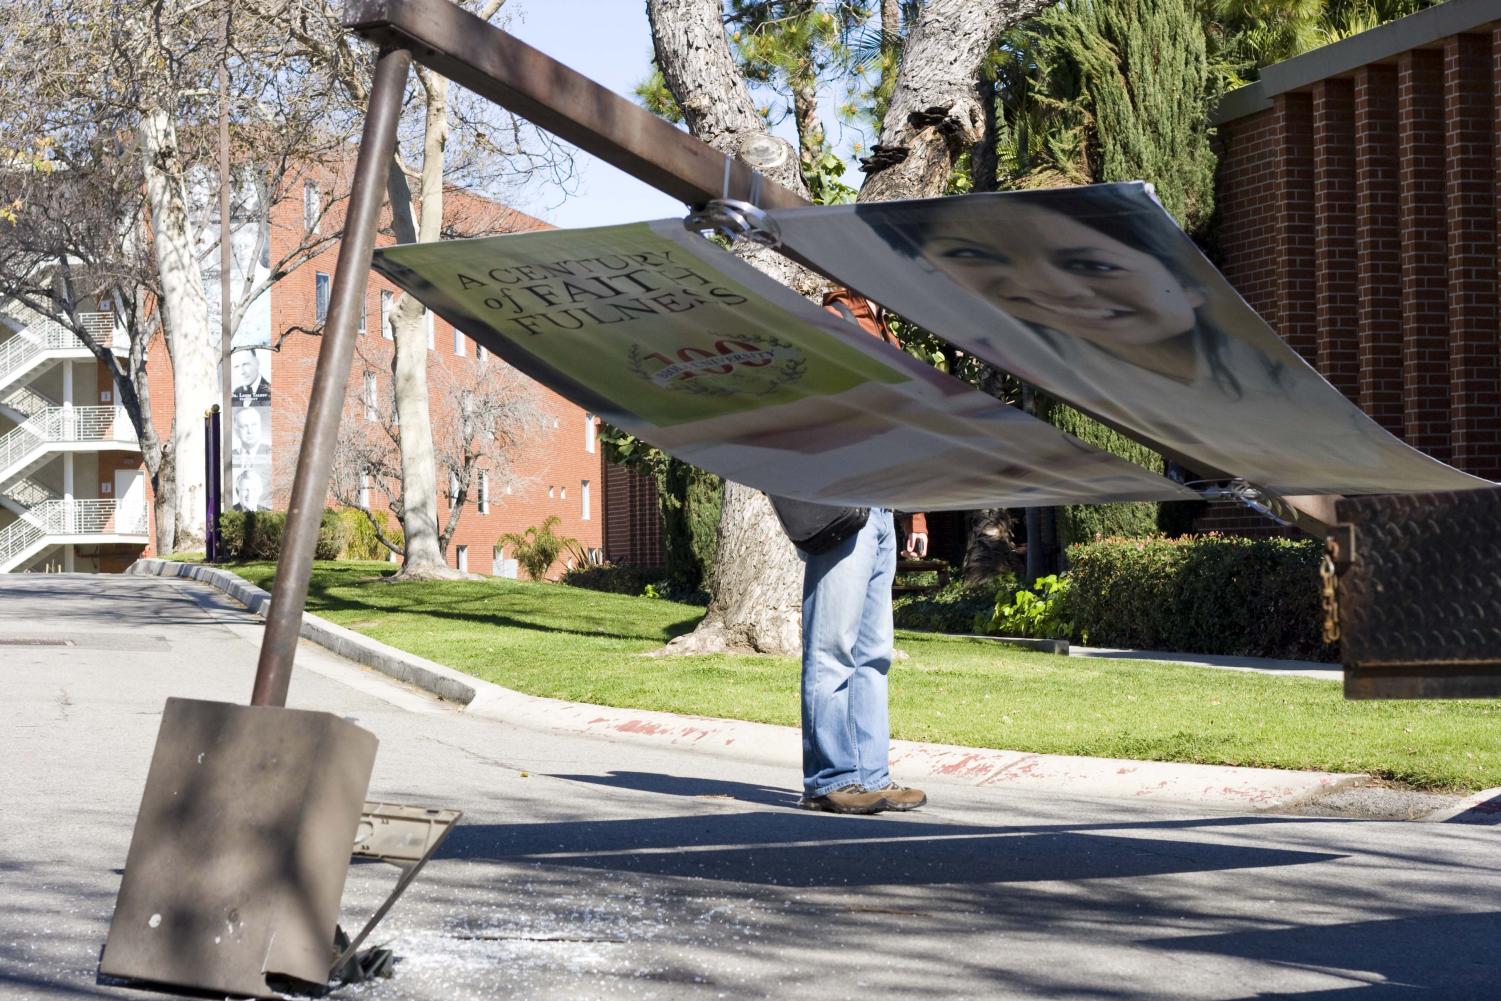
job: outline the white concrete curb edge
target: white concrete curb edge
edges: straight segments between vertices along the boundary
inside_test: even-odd
[[[1069,795],[1187,803],[1223,809],[1264,810],[1287,806],[1369,780],[1363,775],[1061,756],[893,740],[890,757],[894,772],[902,782],[1008,787]],[[798,729],[769,724],[599,706],[526,695],[456,671],[305,613],[301,636],[344,657],[460,705],[467,713],[529,729],[580,734],[693,750],[795,769],[801,768],[801,738]],[[209,566],[141,558],[126,571],[131,574],[193,579],[216,587],[264,619],[271,595],[230,572]]]

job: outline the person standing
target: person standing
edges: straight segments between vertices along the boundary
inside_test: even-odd
[[[891,594],[898,548],[894,512],[873,507],[862,529],[820,553],[804,553],[801,707],[803,755],[803,808],[836,813],[857,814],[913,810],[927,803],[924,792],[894,784],[889,769],[888,674],[894,651]],[[825,295],[824,307],[858,324],[864,331],[896,345],[896,340],[873,303],[844,289]],[[926,556],[928,546],[925,516],[919,513],[906,518],[903,556]]]

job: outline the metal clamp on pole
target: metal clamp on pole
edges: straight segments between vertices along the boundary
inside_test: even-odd
[[[1195,490],[1206,500],[1229,500],[1240,504],[1264,516],[1285,527],[1296,523],[1296,512],[1279,497],[1258,487],[1241,477],[1225,482],[1192,481],[1183,485]]]
[[[730,241],[747,240],[765,246],[775,248],[781,245],[780,231],[775,222],[761,209],[749,202],[731,199],[714,199],[690,213],[683,222],[685,228],[695,233],[719,235]]]

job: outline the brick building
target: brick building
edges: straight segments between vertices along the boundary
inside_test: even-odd
[[[117,571],[152,551],[152,496],[130,421],[113,406],[109,375],[67,330],[11,306],[0,317],[0,530],[0,572],[31,570]],[[594,417],[543,387],[510,372],[525,382],[542,417],[510,457],[515,474],[508,487],[485,473],[475,479],[446,554],[450,565],[479,573],[517,574],[513,554],[496,550],[498,537],[558,517],[557,534],[576,538],[589,549],[605,550],[607,495],[615,495],[621,507],[613,548],[646,564],[660,561],[657,530],[631,511],[656,511],[649,482],[604,462]],[[235,332],[228,437],[236,472],[224,487],[226,508],[284,509],[295,467],[339,246],[336,240],[257,299]],[[400,293],[380,275],[370,274],[345,411],[344,423],[390,419],[393,342],[388,321]],[[507,366],[433,314],[427,314],[429,384],[435,427],[453,402],[440,387],[500,377]],[[342,208],[326,200],[339,179],[312,169],[302,183],[303,200],[285,199],[271,212],[259,268],[305,238],[308,226],[340,229]],[[500,233],[545,228],[545,223],[492,201],[451,189],[445,198],[450,231]],[[152,420],[164,437],[173,419],[172,369],[162,337],[155,338],[149,352]],[[447,522],[451,488],[447,472],[438,469],[440,529]],[[385,499],[377,487],[360,491],[360,501],[380,510]],[[97,337],[117,336],[107,313],[97,315]],[[183,463],[202,463],[200,456],[183,456]]]
[[[1469,473],[1501,480],[1501,341],[1498,337],[1496,183],[1501,131],[1501,1],[1452,0],[1413,15],[1264,69],[1257,82],[1224,96],[1214,116],[1220,157],[1218,249],[1221,269],[1246,300],[1321,374],[1382,425],[1414,446]],[[1223,528],[1266,523],[1220,511],[1205,526]]]

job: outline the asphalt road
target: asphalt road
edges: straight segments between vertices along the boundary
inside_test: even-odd
[[[1501,998],[1493,962],[1501,935],[1501,830],[1484,826],[1232,814],[1115,799],[1041,797],[1006,788],[942,788],[929,809],[905,817],[839,818],[795,810],[795,776],[777,768],[591,738],[559,736],[466,717],[420,694],[304,645],[290,704],[350,715],[381,738],[371,796],[465,810],[465,820],[375,936],[400,957],[393,980],[343,988],[334,996],[367,999],[820,998],[1318,999]],[[250,691],[259,623],[206,585],[152,578],[0,576],[0,998],[151,997],[130,988],[97,982],[96,971],[164,699],[170,695],[243,702]],[[345,925],[356,924],[382,899],[395,870],[363,864],[350,870]],[[71,648],[25,644],[67,636]]]

